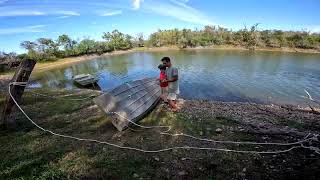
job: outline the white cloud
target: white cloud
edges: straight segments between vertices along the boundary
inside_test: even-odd
[[[0,11],[0,17],[8,17],[25,16],[38,16],[51,15],[55,15],[72,16],[80,16],[80,14],[78,12],[72,11],[58,10],[60,11],[49,11],[45,12],[36,10],[15,10],[8,9]]]
[[[57,17],[57,19],[63,19],[71,17],[69,16],[61,16]]]
[[[122,14],[122,11],[120,10],[113,10],[115,11],[110,11],[104,12],[101,14],[99,15],[102,16],[112,16]]]
[[[181,1],[179,2],[185,3],[189,2],[189,0],[175,0],[177,1]]]
[[[144,0],[133,0],[133,1],[132,5],[134,10],[138,10],[140,8],[141,2],[142,4]]]
[[[4,17],[19,16],[41,16],[46,14],[46,13],[39,11],[35,11],[21,10],[18,10],[14,11],[4,11],[0,12],[0,17]]]
[[[45,31],[46,30],[42,29],[48,25],[34,25],[30,26],[17,27],[9,28],[4,28],[0,29],[0,35],[13,34],[26,33],[30,33],[45,32]]]
[[[171,17],[182,21],[191,23],[195,24],[208,25],[214,25],[214,24],[211,19],[204,14],[200,11],[192,7],[188,6],[185,2],[173,0],[168,1],[170,2],[146,1],[144,4],[143,8],[151,13],[155,13],[159,15]]]
[[[73,11],[67,11],[61,10],[63,11],[58,11],[54,13],[59,14],[60,14],[68,16],[79,16],[81,15],[77,12]]]

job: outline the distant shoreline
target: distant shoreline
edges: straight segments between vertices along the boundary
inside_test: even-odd
[[[99,57],[104,57],[131,53],[138,52],[160,52],[172,50],[226,50],[230,50],[251,51],[243,47],[229,46],[222,46],[202,47],[186,48],[182,49],[175,46],[170,46],[172,47],[157,47],[147,48],[147,47],[128,49],[130,50],[124,50],[116,51],[108,53],[105,53],[101,55],[86,55],[75,57],[69,57],[49,62],[38,62],[35,67],[33,73],[39,73],[52,69],[59,67],[68,66],[72,64],[76,64],[78,63],[87,61],[92,60]],[[316,54],[320,54],[320,51],[319,51],[312,49],[308,49],[286,48],[256,48],[255,51],[279,52],[294,53],[303,53]],[[0,80],[6,80],[10,79],[13,75],[13,72],[9,72],[1,75],[0,76]]]
[[[171,50],[202,50],[200,49],[209,50],[233,50],[250,51],[252,51],[244,47],[238,46],[230,46],[220,45],[222,46],[217,46],[199,47],[186,48],[182,49],[174,46],[172,47],[161,47],[149,48],[145,48],[141,50],[135,50],[138,51],[142,51],[153,52]],[[260,51],[279,52],[298,53],[299,53],[320,54],[320,51],[313,49],[308,49],[294,48],[290,48],[284,47],[286,48],[256,48],[255,51]]]

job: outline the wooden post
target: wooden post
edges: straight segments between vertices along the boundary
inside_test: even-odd
[[[6,100],[4,105],[3,114],[2,112],[1,122],[3,122],[6,127],[11,129],[15,129],[16,125],[16,115],[15,111],[17,107],[16,107],[14,102],[10,96],[8,91],[6,96]],[[22,61],[20,65],[16,71],[11,81],[9,82],[28,82],[31,73],[37,61],[29,59],[27,59]],[[11,93],[12,95],[19,104],[25,88],[25,87],[26,86],[11,85]]]

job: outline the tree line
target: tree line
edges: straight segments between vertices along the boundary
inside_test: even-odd
[[[136,47],[153,47],[176,46],[180,48],[197,47],[202,46],[204,47],[220,45],[228,45],[247,48],[253,50],[258,47],[282,48],[284,47],[310,49],[320,50],[320,33],[312,33],[305,31],[293,31],[271,30],[258,30],[258,23],[249,28],[245,27],[242,29],[235,31],[223,27],[215,26],[206,26],[201,30],[181,29],[159,30],[153,33],[146,39],[144,37],[142,33],[140,33],[135,37],[121,32],[117,30],[110,32],[106,32],[102,34],[103,41],[98,41],[88,38],[78,41],[71,38],[65,34],[61,35],[55,40],[48,38],[40,38],[35,41],[25,41],[21,42],[20,46],[28,51],[27,53],[18,55],[15,53],[8,53],[0,52],[0,63],[3,62],[26,58],[32,58],[41,61],[48,61],[66,57],[90,54],[101,54],[118,50],[127,50]]]
[[[320,34],[307,32],[308,31],[292,31],[270,30],[258,30],[258,23],[248,28],[244,28],[237,31],[233,31],[226,28],[213,26],[205,26],[203,29],[199,30],[182,29],[182,30],[175,29],[169,30],[159,30],[151,35],[147,42],[149,46],[153,46],[157,47],[174,45],[182,48],[203,46],[226,45],[239,46],[244,47],[250,49],[254,49],[258,47],[283,48],[283,47],[294,48],[313,49],[320,50]]]
[[[92,39],[86,38],[80,41],[73,40],[69,36],[65,34],[61,35],[55,40],[48,38],[40,38],[35,41],[24,41],[19,45],[28,51],[26,55],[31,58],[41,61],[56,60],[54,59],[73,56],[77,56],[89,54],[102,54],[108,52],[119,50],[125,50],[129,49],[133,47],[132,40],[132,36],[122,33],[117,30],[110,32],[104,33],[102,37],[105,41],[96,41]]]

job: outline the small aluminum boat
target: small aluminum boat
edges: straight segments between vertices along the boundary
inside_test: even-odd
[[[129,120],[135,122],[139,121],[141,119],[156,106],[160,99],[161,91],[158,81],[154,78],[146,78],[144,79],[128,82],[119,86],[107,93],[105,93],[95,98],[94,101],[105,113],[111,117],[113,125],[120,131],[126,129],[130,123]]]
[[[94,85],[96,82],[97,84],[98,78],[90,74],[81,74],[79,75],[74,76],[73,80],[77,83],[81,85],[82,86]]]

